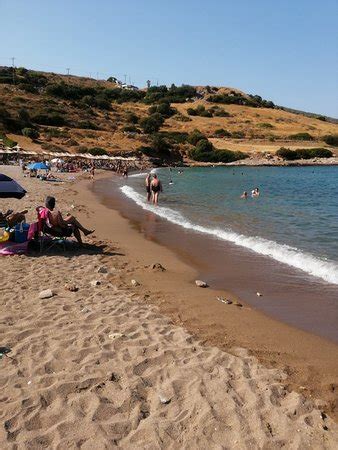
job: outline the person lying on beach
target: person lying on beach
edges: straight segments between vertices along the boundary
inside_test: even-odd
[[[16,224],[26,221],[25,216],[28,212],[28,210],[24,210],[19,212],[14,212],[11,210],[9,210],[5,213],[0,212],[0,223],[6,223],[9,228],[13,228]]]
[[[158,203],[159,192],[163,192],[162,185],[161,181],[158,178],[157,173],[153,174],[153,179],[151,183],[151,188],[153,196],[153,202],[156,206]]]
[[[48,218],[49,224],[55,231],[66,236],[73,233],[79,244],[82,245],[82,239],[80,231],[86,236],[91,234],[95,231],[84,228],[81,223],[73,216],[68,214],[66,218],[63,218],[61,212],[55,209],[56,200],[54,197],[48,196],[45,202],[46,209],[48,210]]]

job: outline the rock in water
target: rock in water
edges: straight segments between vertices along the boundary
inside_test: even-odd
[[[55,295],[53,291],[50,289],[46,289],[48,290],[44,290],[39,293],[39,298],[41,299],[45,299],[53,297]]]
[[[205,282],[201,280],[195,280],[196,287],[197,286],[203,288],[207,288],[208,286],[209,285]]]

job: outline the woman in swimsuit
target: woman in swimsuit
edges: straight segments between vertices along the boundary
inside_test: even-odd
[[[153,195],[153,202],[156,206],[158,204],[158,200],[159,192],[162,192],[162,185],[156,174],[154,174],[153,177],[153,179],[151,183],[151,188]]]

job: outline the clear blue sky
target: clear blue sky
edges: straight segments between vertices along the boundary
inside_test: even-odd
[[[96,76],[98,71],[100,79],[114,74],[123,79],[125,73],[135,85],[145,86],[147,79],[162,84],[222,85],[236,87],[249,93],[258,94],[281,105],[330,115],[338,117],[337,81],[338,77],[338,0],[173,0],[167,1],[155,0],[92,0],[0,0],[0,65],[10,65],[10,57],[15,56],[17,66],[65,73],[68,66],[73,74]]]

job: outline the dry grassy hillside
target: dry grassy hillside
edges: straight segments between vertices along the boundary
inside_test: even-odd
[[[157,104],[156,93],[149,100],[146,91],[124,92],[114,83],[73,76],[63,76],[55,74],[31,72],[16,73],[16,84],[11,83],[11,79],[2,77],[0,67],[0,130],[23,147],[36,150],[65,151],[77,154],[98,147],[110,153],[138,153],[140,147],[152,147],[155,133],[145,131],[142,125],[142,119],[149,117],[149,108]],[[284,111],[280,109],[247,106],[238,104],[223,104],[210,102],[210,95],[238,95],[242,98],[250,100],[250,96],[232,88],[213,88],[201,86],[194,88],[195,92],[190,99],[181,97],[179,102],[171,102],[171,113],[162,117],[163,121],[158,131],[169,141],[175,133],[180,133],[180,140],[172,141],[170,145],[182,154],[188,154],[190,145],[184,142],[186,134],[198,128],[213,144],[216,149],[240,150],[250,154],[260,152],[274,152],[284,146],[291,148],[322,147],[331,148],[336,155],[336,147],[331,147],[323,142],[324,135],[338,135],[338,124]],[[22,135],[21,127],[27,128],[27,124],[38,132],[39,136],[33,140]],[[309,133],[311,140],[296,140],[289,137],[299,133]],[[193,110],[204,107],[205,112],[212,110],[212,117],[196,115]],[[69,94],[57,91],[60,86],[72,89]],[[81,94],[77,93],[74,89],[82,89]]]

